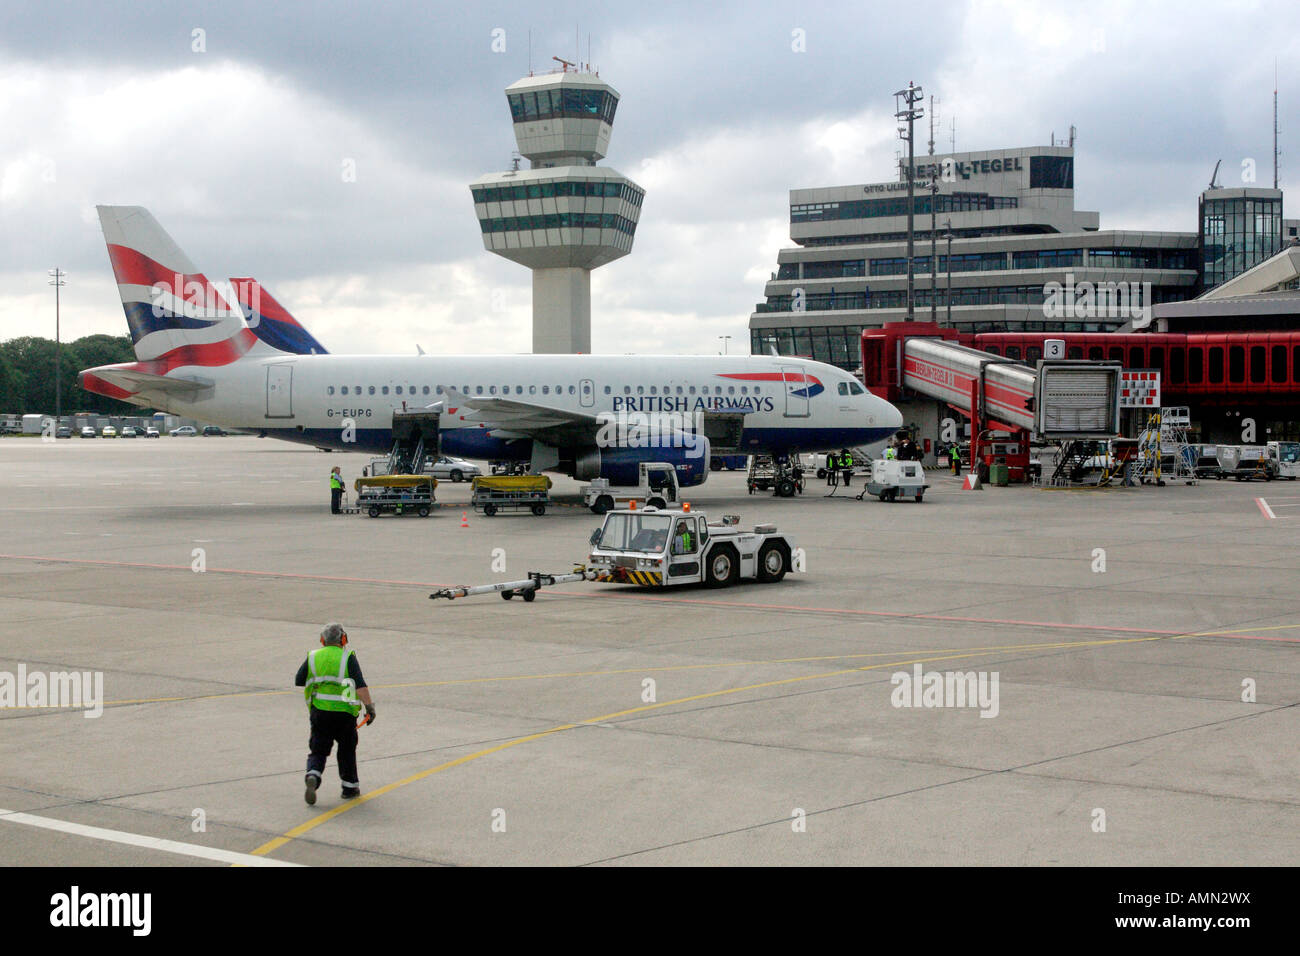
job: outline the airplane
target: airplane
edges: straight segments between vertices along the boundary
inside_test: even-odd
[[[724,443],[741,453],[786,456],[800,452],[862,446],[888,439],[902,426],[902,414],[891,404],[869,393],[853,375],[830,365],[794,356],[516,355],[347,355],[330,353],[252,278],[210,282],[143,206],[97,206],[137,361],[88,369],[78,375],[82,388],[140,406],[322,448],[387,453],[393,445],[394,414],[437,410],[441,453],[467,458],[528,462],[534,472],[556,471],[584,481],[601,476],[614,485],[635,485],[640,462],[671,462],[683,487],[702,484],[709,475],[710,443],[704,432],[724,426]]]

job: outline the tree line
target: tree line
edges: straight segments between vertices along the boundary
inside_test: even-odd
[[[0,342],[0,413],[26,414],[33,413],[53,413],[55,409],[55,341],[43,337],[25,336]],[[83,390],[77,383],[77,372],[91,367],[136,361],[130,336],[124,335],[94,334],[61,345],[58,374],[62,385],[62,411],[66,415],[81,411],[112,415],[138,415],[146,412],[134,405]]]

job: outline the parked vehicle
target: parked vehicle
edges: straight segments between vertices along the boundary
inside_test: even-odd
[[[150,426],[145,428],[144,435],[145,438],[160,438],[160,432],[155,427]]]
[[[431,474],[440,480],[448,480],[457,483],[480,476],[482,472],[480,468],[471,462],[462,459],[443,456],[431,460],[426,458],[425,472]]]
[[[204,426],[202,433],[203,437],[225,437],[228,433],[219,426],[213,425]]]
[[[124,438],[134,438],[138,437],[138,433],[135,427],[131,426],[124,426],[122,429],[119,437]]]
[[[65,438],[70,439],[72,436],[72,431],[70,426],[62,425],[56,429],[56,438],[61,439]]]
[[[170,432],[171,437],[196,437],[198,433],[194,427],[190,426],[181,426],[174,429]]]

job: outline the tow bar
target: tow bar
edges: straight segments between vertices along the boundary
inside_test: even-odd
[[[574,568],[573,572],[564,574],[551,574],[543,572],[529,572],[528,579],[475,586],[462,586],[440,589],[430,594],[429,599],[444,598],[450,600],[495,592],[500,592],[502,599],[509,600],[518,595],[526,602],[534,602],[538,588],[585,581],[595,581],[600,579],[601,572],[579,565]]]

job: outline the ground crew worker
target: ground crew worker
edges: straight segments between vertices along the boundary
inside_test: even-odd
[[[688,554],[694,551],[692,544],[692,536],[686,521],[679,521],[676,526],[677,536],[675,551],[676,554]]]
[[[949,451],[950,455],[952,472],[955,476],[960,474],[961,460],[961,452],[958,444],[954,442],[951,446]]]
[[[338,466],[334,466],[330,474],[331,504],[331,514],[341,514],[341,500],[344,489],[344,485],[341,476],[341,468]]]
[[[363,704],[370,722],[375,719],[375,708],[355,654],[347,648],[348,636],[341,624],[329,623],[320,634],[321,648],[312,651],[300,667],[295,678],[295,686],[303,686],[310,713],[310,752],[307,762],[304,798],[307,804],[314,805],[324,769],[334,743],[338,744],[337,760],[343,799],[353,799],[361,794],[356,762],[357,731],[356,718]]]
[[[833,453],[828,452],[826,455],[825,469],[827,486],[834,488],[838,486],[838,457]]]
[[[892,443],[884,449],[884,458],[888,460],[896,459],[898,455],[895,447]]]
[[[843,471],[843,483],[846,488],[850,487],[853,463],[853,458],[850,451],[846,448],[842,448],[839,458],[840,467]]]

